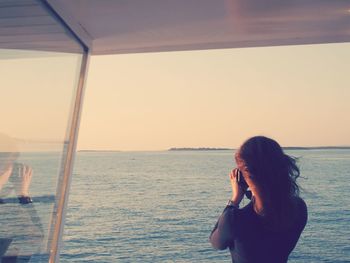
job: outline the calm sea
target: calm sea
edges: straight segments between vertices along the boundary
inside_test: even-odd
[[[214,251],[208,241],[210,232],[230,196],[230,188],[228,173],[233,166],[233,153],[229,151],[193,151],[170,152],[80,152],[77,156],[72,183],[61,256],[61,262],[230,262],[229,251]],[[303,188],[302,195],[308,205],[309,221],[294,251],[290,256],[290,262],[350,262],[350,150],[297,150],[287,152],[299,158],[303,178],[298,181]]]

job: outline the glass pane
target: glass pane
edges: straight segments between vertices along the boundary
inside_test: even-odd
[[[68,159],[67,146],[73,145],[68,136],[72,114],[73,105],[79,78],[83,55],[83,49],[73,36],[47,8],[43,1],[31,0],[6,0],[0,2],[0,64],[1,84],[0,89],[1,99],[0,108],[1,116],[0,139],[0,262],[47,262],[50,256],[55,254],[55,230],[59,229],[56,220],[61,218],[60,210],[58,205],[63,187],[62,179],[69,169],[65,169],[65,164]]]
[[[56,226],[57,208],[67,156],[67,146],[71,143],[68,136],[70,129],[70,125],[83,56],[81,47],[69,33],[44,7],[40,1],[25,0],[27,1],[9,1],[0,3],[0,12],[7,15],[1,16],[0,27],[0,64],[1,82],[0,86],[1,98],[0,108],[1,116],[0,139],[0,262],[47,262],[49,259],[54,230]]]
[[[67,143],[67,125],[72,109],[71,104],[74,97],[81,60],[81,54],[73,54],[25,51],[1,50],[0,55],[12,56],[11,59],[0,60],[0,71],[2,76],[1,91],[2,100],[0,104],[1,117],[0,140],[0,211],[0,226],[1,254],[8,258],[13,257],[32,257],[33,261],[40,254],[48,254],[50,226],[53,214],[57,185],[64,159],[64,150]],[[23,204],[31,201],[26,196],[32,197],[33,203]],[[18,198],[23,195],[27,198]]]

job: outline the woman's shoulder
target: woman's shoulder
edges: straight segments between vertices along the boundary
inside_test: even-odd
[[[295,197],[296,211],[298,221],[300,226],[303,228],[305,227],[308,217],[308,211],[306,203],[301,197]]]
[[[306,213],[307,211],[307,207],[306,202],[300,197],[298,196],[294,198],[294,201],[297,206],[299,210],[305,210]]]

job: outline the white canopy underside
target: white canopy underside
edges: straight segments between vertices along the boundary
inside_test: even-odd
[[[90,49],[92,54],[116,54],[142,52],[150,52],[205,49],[307,44],[350,42],[350,0],[344,0],[166,0],[47,0],[48,3]],[[59,51],[75,51],[76,47],[68,44],[67,32],[54,25],[53,21],[50,17],[41,15],[37,11],[40,1],[34,0],[0,0],[0,48],[21,46],[34,49],[39,49],[48,46]],[[16,23],[9,14],[9,8],[17,16]],[[10,6],[15,2],[20,3],[16,6]],[[41,41],[35,41],[38,36]],[[13,27],[9,30],[8,25]]]

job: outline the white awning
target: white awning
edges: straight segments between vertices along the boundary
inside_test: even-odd
[[[284,45],[350,42],[350,1],[342,0],[200,0],[46,0],[49,4],[91,50],[93,54],[108,54],[186,50],[221,48],[250,47]],[[43,37],[42,45],[47,39]],[[46,30],[54,30],[51,26]]]

